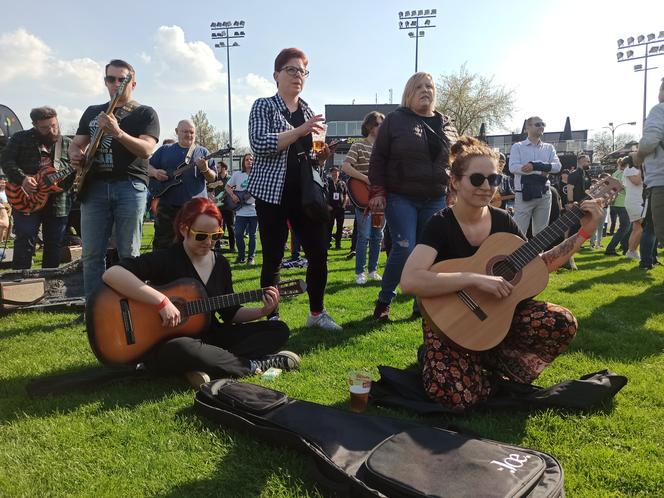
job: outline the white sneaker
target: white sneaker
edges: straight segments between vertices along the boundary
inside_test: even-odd
[[[631,260],[640,261],[640,255],[638,251],[634,250],[633,251],[629,250],[628,250],[625,255],[626,258]]]
[[[325,330],[334,331],[341,331],[343,330],[341,326],[337,324],[327,312],[328,311],[324,310],[318,315],[314,316],[310,313],[307,318],[306,327],[317,327]]]
[[[356,275],[355,283],[359,285],[363,285],[367,282],[367,278],[365,274],[364,273],[360,273]]]
[[[381,275],[376,271],[375,271],[368,273],[368,278],[372,280],[379,281],[383,280],[382,279]]]

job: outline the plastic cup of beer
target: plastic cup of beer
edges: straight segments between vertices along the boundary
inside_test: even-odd
[[[323,149],[325,144],[327,125],[323,123],[317,123],[323,130],[312,132],[313,145],[312,146],[312,153],[316,155],[320,153]]]
[[[373,211],[371,214],[371,226],[374,228],[382,228],[384,221],[384,211]]]
[[[372,381],[370,373],[365,370],[352,370],[348,372],[347,381],[349,386],[350,402],[351,411],[358,413],[364,412],[367,408]]]

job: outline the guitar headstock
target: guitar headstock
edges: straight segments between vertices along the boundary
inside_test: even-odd
[[[277,284],[277,288],[281,297],[287,297],[296,295],[304,293],[307,289],[307,285],[305,281],[301,279],[295,279],[291,280],[282,281]]]
[[[222,157],[227,155],[232,151],[234,150],[234,147],[230,147],[228,144],[226,147],[218,150],[212,153],[207,156],[208,159],[213,158],[217,158]]]
[[[587,192],[590,197],[594,199],[601,199],[605,206],[611,203],[623,189],[623,185],[616,179],[610,176],[601,178],[589,188]]]
[[[133,77],[131,73],[129,73],[124,77],[123,76],[122,81],[120,85],[117,89],[115,95],[115,97],[119,97],[123,95],[127,86],[131,83]]]

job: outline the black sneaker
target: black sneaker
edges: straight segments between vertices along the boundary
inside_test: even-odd
[[[378,321],[383,322],[391,321],[389,315],[390,309],[390,305],[386,303],[382,302],[378,300],[376,303],[375,308],[373,314],[373,318]]]
[[[237,257],[234,263],[237,264],[244,264],[246,262],[245,258],[241,258]]]
[[[346,260],[350,260],[354,258],[356,256],[356,252],[354,251],[350,251],[345,257]]]
[[[287,371],[299,369],[300,361],[300,357],[296,354],[290,351],[281,351],[276,354],[267,356],[259,360],[252,360],[255,362],[256,368],[254,373],[260,374],[266,371],[271,367],[278,368]]]

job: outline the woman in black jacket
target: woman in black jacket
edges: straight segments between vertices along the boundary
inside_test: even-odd
[[[380,321],[388,321],[390,304],[396,294],[396,289],[404,265],[415,244],[422,227],[433,214],[444,207],[448,177],[445,171],[449,164],[449,149],[456,140],[457,133],[449,118],[435,110],[436,90],[432,76],[428,73],[418,72],[409,79],[404,89],[401,106],[385,118],[377,137],[370,160],[369,177],[371,184],[370,208],[374,212],[385,211],[385,217],[392,239],[392,249],[388,258],[373,316]],[[415,316],[420,313],[414,308]]]

